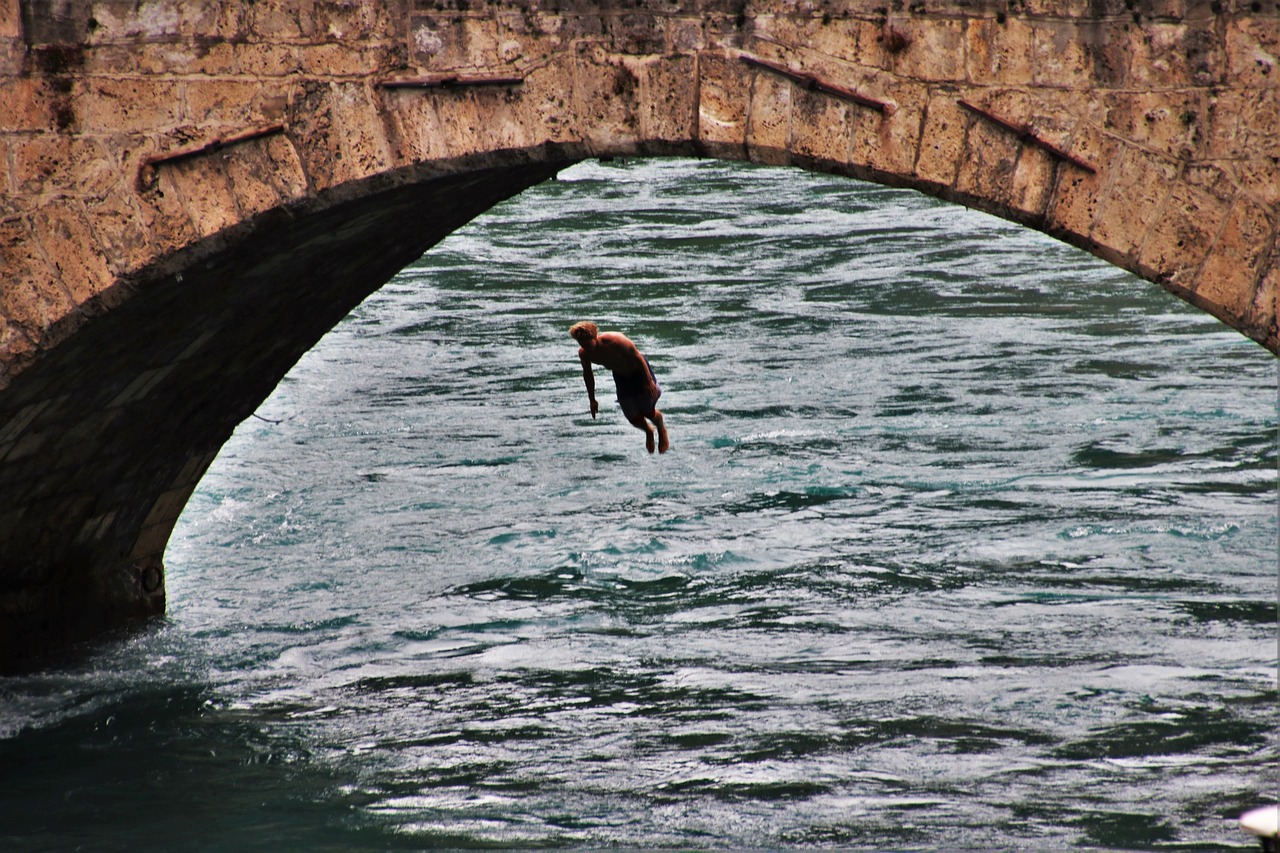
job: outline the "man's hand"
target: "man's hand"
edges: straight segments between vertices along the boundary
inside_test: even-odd
[[[599,407],[597,401],[594,397],[590,399],[590,409],[593,419],[595,419],[597,415]]]

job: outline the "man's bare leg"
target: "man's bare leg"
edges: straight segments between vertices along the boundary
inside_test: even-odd
[[[658,438],[658,452],[663,453],[667,452],[669,448],[669,441],[663,417],[660,411],[655,408],[653,411],[653,422],[657,428]],[[649,451],[652,452],[652,447]]]
[[[649,453],[654,453],[655,449],[655,438],[653,429],[648,424],[643,416],[637,415],[635,419],[630,421],[634,426],[644,431],[646,435],[646,447]]]

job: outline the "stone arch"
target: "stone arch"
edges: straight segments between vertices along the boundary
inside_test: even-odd
[[[620,6],[568,3],[549,11],[519,0],[349,3],[270,0],[240,4],[107,0],[68,11],[50,0],[0,2],[0,97],[19,108],[0,122],[0,152],[10,190],[0,217],[0,519],[0,662],[13,662],[163,609],[163,551],[173,524],[219,447],[305,351],[362,299],[437,241],[484,210],[586,157],[677,155],[785,164],[912,188],[1045,231],[1167,288],[1277,352],[1275,303],[1280,101],[1269,58],[1280,43],[1276,17],[1155,1],[1113,9],[1052,0],[1011,8],[960,3],[902,11],[859,4],[724,1]]]

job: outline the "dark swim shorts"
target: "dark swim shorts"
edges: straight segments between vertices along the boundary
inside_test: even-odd
[[[641,416],[652,417],[657,400],[661,393],[660,386],[657,393],[651,397],[642,373],[637,371],[629,374],[613,373],[617,394],[617,399],[628,421]],[[647,358],[645,363],[654,385],[658,384]]]

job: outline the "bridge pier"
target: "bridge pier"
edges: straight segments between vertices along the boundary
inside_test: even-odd
[[[439,240],[496,203],[554,175],[572,161],[552,160],[390,182],[380,193],[337,198],[313,211],[272,212],[243,223],[237,236],[224,234],[191,248],[153,279],[130,283],[131,297],[24,371],[0,397],[0,472],[4,485],[0,493],[0,670],[26,664],[48,652],[165,611],[163,552],[173,528],[193,489],[235,427],[249,416],[291,366],[357,304]]]

